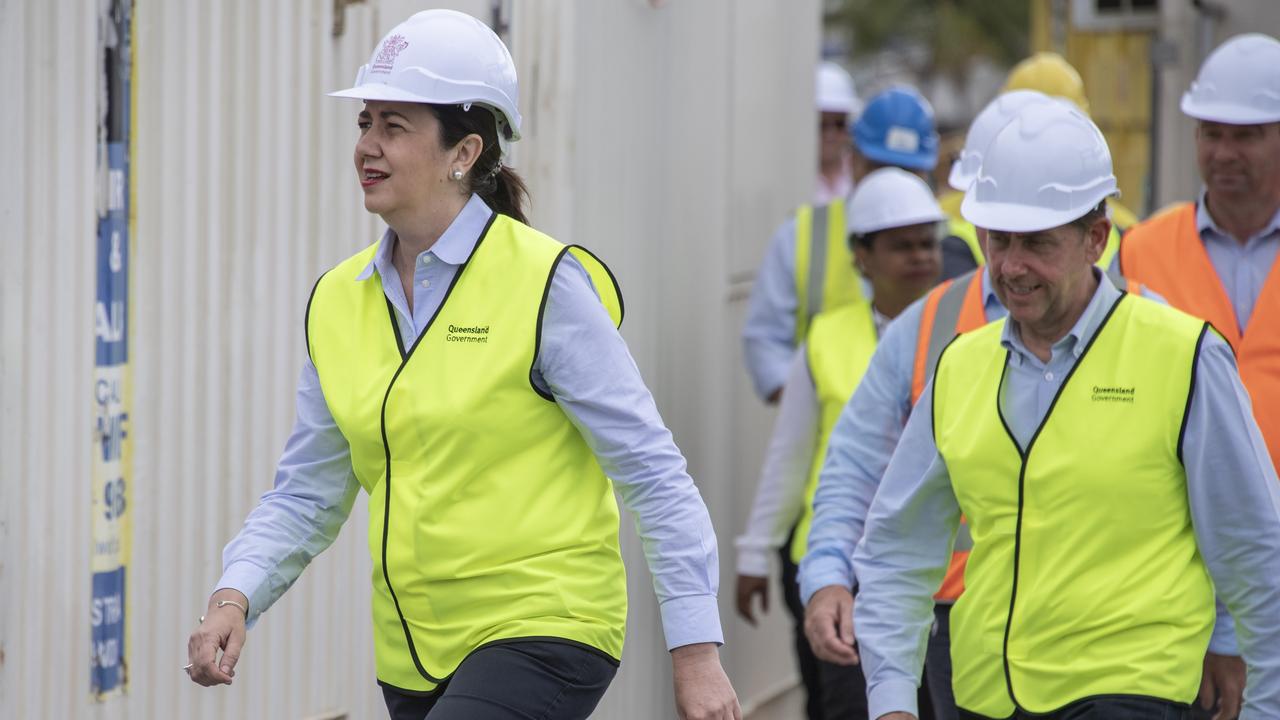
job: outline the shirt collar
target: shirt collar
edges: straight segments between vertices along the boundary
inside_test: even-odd
[[[420,254],[418,258],[429,254],[449,265],[459,266],[468,259],[494,212],[478,195],[473,194],[438,240],[427,250]],[[389,228],[383,234],[373,258],[356,277],[357,282],[370,278],[375,270],[384,277],[394,277],[395,273],[391,254],[395,243],[395,232]]]
[[[1202,186],[1196,204],[1196,227],[1203,239],[1208,231],[1220,238],[1227,239],[1233,237],[1219,226],[1207,209],[1207,188]],[[1266,237],[1280,232],[1280,210],[1278,210],[1267,226],[1245,242],[1249,242],[1256,238]]]
[[[1055,356],[1060,350],[1069,349],[1077,360],[1081,356],[1089,341],[1097,332],[1110,309],[1121,294],[1104,272],[1095,267],[1091,269],[1098,282],[1098,287],[1084,311],[1069,332],[1051,347]],[[1021,359],[1034,357],[1021,341],[1015,322],[1010,317],[1002,331],[1001,344]]]

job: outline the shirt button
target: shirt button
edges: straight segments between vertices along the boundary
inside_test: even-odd
[[[423,266],[427,266],[431,264],[432,260],[431,256],[425,253],[421,258],[421,263]]]
[[[430,281],[427,279],[425,279],[421,281],[421,286],[425,289],[430,287]]]
[[[1046,373],[1044,377],[1046,381],[1051,382],[1054,380],[1054,375],[1052,371]]]

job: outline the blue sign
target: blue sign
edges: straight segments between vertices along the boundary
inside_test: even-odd
[[[92,692],[98,696],[124,686],[126,678],[125,647],[125,568],[121,567],[111,571],[94,573],[92,580],[92,605],[91,609],[92,629],[90,682]]]

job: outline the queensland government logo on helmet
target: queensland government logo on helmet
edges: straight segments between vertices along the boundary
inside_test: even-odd
[[[393,68],[394,62],[399,53],[408,47],[408,42],[401,34],[394,34],[385,39],[371,67],[371,72],[390,72]]]

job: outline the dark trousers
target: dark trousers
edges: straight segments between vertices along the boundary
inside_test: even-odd
[[[1050,713],[1033,715],[1018,710],[1008,720],[1187,720],[1191,717],[1189,705],[1135,696],[1100,696],[1082,700]],[[971,713],[961,709],[959,713],[960,720],[993,720],[982,715]]]
[[[428,696],[411,695],[383,686],[384,699],[392,720],[575,720],[587,718],[595,708],[618,670],[616,662],[599,652],[565,642],[547,641],[513,641],[476,650],[465,659],[450,678]]]
[[[782,593],[787,607],[793,619],[793,637],[801,677],[806,693],[806,717],[810,720],[867,720],[868,714],[865,680],[860,666],[843,666],[820,660],[814,656],[804,633],[804,607],[801,601],[797,579],[797,567],[790,557],[790,540],[780,550]]]
[[[924,674],[935,720],[955,720],[959,717],[952,689],[952,671],[949,633],[951,604],[936,604],[935,609],[935,622],[928,641]]]

